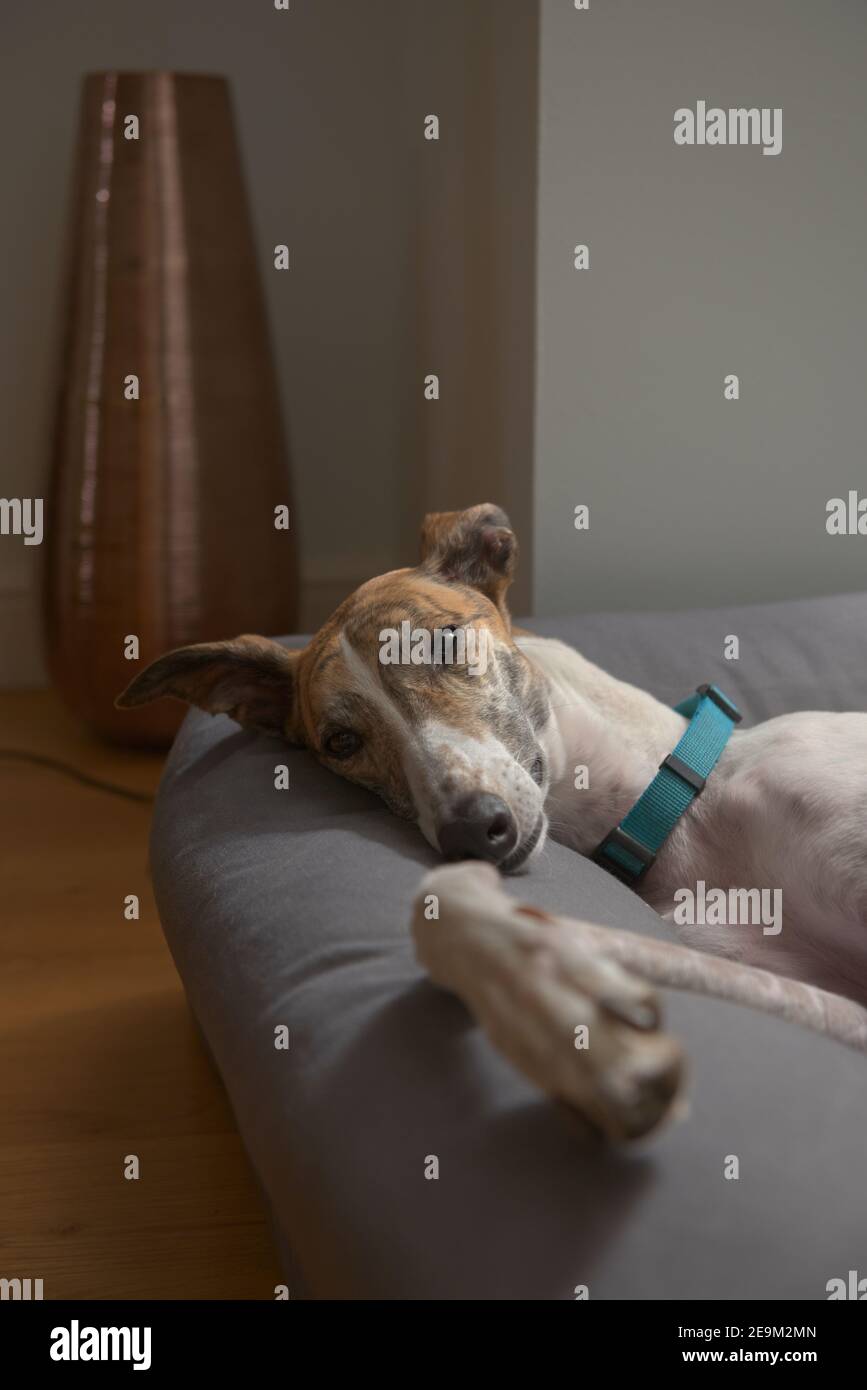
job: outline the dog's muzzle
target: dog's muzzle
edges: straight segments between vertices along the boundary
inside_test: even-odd
[[[514,817],[504,801],[491,793],[472,793],[454,806],[438,830],[438,840],[442,854],[448,860],[476,859],[498,864],[505,860],[515,847],[518,836],[518,828]]]

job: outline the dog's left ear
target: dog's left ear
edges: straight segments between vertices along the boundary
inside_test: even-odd
[[[116,708],[130,708],[164,696],[179,698],[212,714],[226,713],[244,727],[283,738],[292,743],[303,744],[305,740],[298,699],[298,669],[301,653],[259,636],[245,635],[230,641],[199,644],[174,650],[161,657],[137,675],[115,701]]]
[[[428,514],[423,521],[421,535],[422,566],[444,579],[456,581],[477,588],[496,605],[508,626],[510,620],[504,597],[514,575],[518,547],[516,538],[504,511],[495,505],[482,504],[463,511]]]

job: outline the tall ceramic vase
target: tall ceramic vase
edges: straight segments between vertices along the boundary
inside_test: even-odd
[[[262,293],[227,83],[213,76],[122,72],[91,75],[84,80],[73,196],[70,255],[52,475],[46,518],[45,636],[49,671],[65,702],[94,729],[112,740],[160,747],[171,739],[184,709],[171,700],[133,711],[115,711],[112,699],[144,664],[174,646],[253,631],[271,634],[294,630],[297,598],[294,516],[276,509],[290,507],[288,469]]]

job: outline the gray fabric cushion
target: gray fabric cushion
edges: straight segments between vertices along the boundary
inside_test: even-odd
[[[406,928],[419,873],[435,861],[416,828],[394,819],[374,797],[331,776],[306,753],[242,732],[229,719],[192,713],[185,722],[168,762],[155,813],[151,862],[161,919],[191,1004],[228,1090],[240,1129],[271,1206],[295,1296],[393,1298],[568,1298],[584,1283],[593,1298],[825,1298],[826,1280],[864,1266],[867,1231],[863,1194],[867,1068],[862,1057],[788,1024],[728,1004],[671,993],[666,1000],[669,1025],[685,1042],[691,1059],[690,1116],[639,1150],[614,1152],[583,1139],[565,1109],[541,1096],[495,1053],[458,1002],[428,984],[415,964]],[[863,642],[867,595],[706,612],[563,617],[526,623],[539,632],[563,637],[610,670],[675,703],[703,679],[717,680],[754,720],[797,708],[865,708],[867,695]],[[665,927],[632,893],[589,862],[553,843],[531,872],[506,882],[511,892],[544,907],[663,936]],[[722,660],[723,638],[740,637],[740,662]],[[289,766],[291,790],[274,790],[276,763]],[[723,1178],[727,1154],[740,1158],[740,1180]],[[289,1051],[273,1047],[277,1024],[289,1027]],[[439,1180],[424,1179],[425,1157],[439,1156]]]

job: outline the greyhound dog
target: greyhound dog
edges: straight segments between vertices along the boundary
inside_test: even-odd
[[[413,820],[444,859],[466,861],[433,870],[420,885],[412,923],[417,953],[434,980],[461,996],[500,1049],[541,1087],[577,1108],[594,1127],[617,1139],[646,1134],[675,1108],[685,1068],[679,1044],[661,1030],[655,985],[699,991],[777,1013],[867,1052],[867,714],[792,714],[731,734],[708,777],[699,779],[670,755],[689,727],[688,715],[605,673],[563,643],[514,628],[505,602],[517,555],[517,541],[502,510],[486,504],[424,518],[420,564],[372,579],[347,598],[302,651],[254,635],[167,653],[134,678],[117,703],[130,707],[167,694],[307,748],[332,771],[379,794],[397,815]],[[549,915],[518,903],[501,889],[497,870],[513,874],[542,853],[546,835],[590,855],[629,812],[666,759],[699,791],[632,885],[681,938],[668,942]],[[783,909],[775,927],[683,924],[678,917],[679,894],[709,890],[774,892]],[[418,641],[410,653],[384,660],[385,637],[401,632],[441,635],[439,648]],[[461,633],[474,635],[485,660],[448,660]],[[574,773],[580,764],[588,774],[580,789]],[[738,718],[719,691],[713,699]]]

